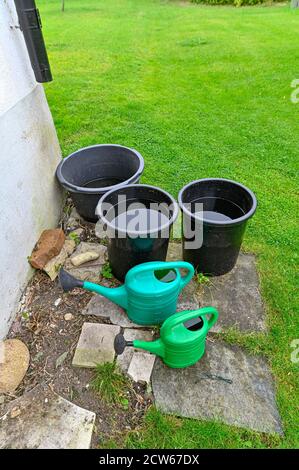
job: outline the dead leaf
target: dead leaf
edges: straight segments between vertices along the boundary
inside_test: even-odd
[[[66,358],[68,354],[67,350],[66,352],[63,353],[57,358],[56,363],[56,368],[57,368],[62,365]]]

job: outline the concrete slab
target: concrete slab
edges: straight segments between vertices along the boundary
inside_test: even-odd
[[[5,408],[5,412],[0,419],[0,449],[88,449],[90,445],[96,414],[76,405],[66,400],[52,391],[49,387],[38,386],[33,390],[27,393],[20,398],[9,403]]]
[[[197,283],[193,278],[188,285],[183,289],[180,295],[178,300],[177,311],[190,310],[194,310],[199,308],[199,303],[196,295],[198,287]],[[170,242],[168,248],[167,256],[166,261],[173,261],[182,260],[182,248],[180,243]]]
[[[138,339],[145,341],[153,341],[153,331],[149,330],[133,329],[125,328],[124,333],[124,337],[126,341],[133,341]],[[122,355],[117,356],[116,362],[119,367],[123,372],[127,373],[132,359],[135,351],[141,351],[140,349],[136,349],[133,347],[126,347]]]
[[[64,267],[70,274],[80,279],[92,282],[99,283],[101,270],[102,266],[107,262],[107,247],[98,243],[81,242],[76,249],[72,256],[65,261]],[[71,258],[87,252],[95,252],[99,254],[99,258],[95,260],[88,262],[76,267],[71,263]]]
[[[130,321],[124,309],[123,309],[108,299],[100,295],[94,295],[89,302],[85,308],[82,312],[83,315],[93,315],[105,319],[109,319],[111,323],[125,328],[143,328],[143,325],[138,325]]]
[[[107,236],[106,227],[100,219],[95,225],[95,233],[96,237],[102,240],[105,239],[107,239]]]
[[[201,306],[211,305],[217,308],[219,312],[219,317],[218,321],[211,331],[216,332],[220,332],[230,327],[235,327],[241,331],[248,332],[262,332],[266,330],[265,315],[261,296],[259,288],[259,280],[254,255],[240,253],[237,264],[231,272],[225,275],[211,278],[211,282],[202,286],[202,293],[199,299]]]
[[[120,327],[113,325],[94,323],[86,323],[83,324],[81,333],[73,359],[72,364],[73,366],[80,367],[92,368],[96,366],[96,364],[103,364],[106,362],[113,362],[114,358],[115,358],[114,343],[115,336],[120,332]]]
[[[192,279],[185,287],[181,292],[179,296],[177,306],[177,310],[178,312],[186,310],[195,310],[199,308],[199,302],[196,295],[197,294],[198,286],[197,282],[193,279]]]
[[[166,261],[173,261],[182,260],[182,247],[181,243],[170,242],[168,246],[167,256]]]
[[[62,248],[59,254],[53,258],[44,266],[43,270],[47,273],[51,280],[55,280],[58,275],[60,268],[65,262],[70,255],[72,254],[75,249],[76,243],[75,245],[75,241],[70,239],[66,239]]]
[[[161,360],[157,358],[152,376],[152,384],[155,401],[157,408],[166,413],[205,420],[213,420],[266,433],[282,433],[282,426],[275,400],[274,384],[270,371],[264,358],[248,355],[239,348],[226,345],[220,342],[207,342],[206,354],[198,363],[191,367],[184,369],[172,369],[165,366]]]
[[[82,219],[75,208],[76,207],[73,207],[69,216],[64,227],[69,231],[76,229],[80,224]]]
[[[138,382],[149,384],[150,382],[152,372],[156,357],[156,356],[147,352],[143,352],[137,351],[139,352],[134,352],[127,372],[133,381]]]

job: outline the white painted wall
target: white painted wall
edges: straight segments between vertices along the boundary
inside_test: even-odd
[[[36,82],[33,73],[22,33],[18,27],[18,20],[13,0],[1,0],[0,5],[0,173],[1,177],[0,184],[0,339],[5,336],[16,311],[21,294],[33,271],[30,267],[27,260],[42,230],[56,226],[61,211],[61,193],[54,176],[56,166],[60,160],[61,155],[55,129],[42,86]]]

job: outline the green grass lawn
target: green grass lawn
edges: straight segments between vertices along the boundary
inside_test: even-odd
[[[84,146],[99,143],[117,143],[137,148],[145,158],[145,170],[142,182],[160,186],[176,196],[180,188],[189,181],[204,177],[224,177],[234,179],[248,185],[257,195],[259,207],[246,232],[245,249],[256,252],[270,335],[242,336],[237,333],[226,334],[226,340],[241,344],[253,353],[263,353],[269,358],[277,386],[277,399],[285,431],[283,438],[265,436],[225,425],[163,416],[155,410],[148,412],[143,427],[111,445],[139,447],[299,447],[299,406],[298,381],[299,365],[291,362],[292,340],[299,337],[298,302],[296,271],[298,267],[298,173],[299,105],[290,103],[291,81],[299,76],[299,51],[298,46],[299,10],[290,10],[288,6],[236,8],[228,7],[210,7],[154,0],[66,0],[66,11],[61,13],[59,0],[38,0],[54,81],[45,87],[64,155]]]

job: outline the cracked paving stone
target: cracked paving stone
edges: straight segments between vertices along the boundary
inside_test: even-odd
[[[219,317],[218,321],[211,330],[213,332],[221,332],[230,327],[235,327],[241,331],[246,332],[266,332],[265,313],[259,287],[259,280],[254,255],[240,253],[236,266],[231,272],[222,276],[210,278],[210,282],[206,285],[202,285],[202,293],[199,299],[201,307],[210,305],[218,309],[219,313]]]
[[[164,413],[210,421],[217,421],[261,432],[283,434],[282,426],[275,399],[275,390],[273,380],[266,361],[263,357],[250,356],[237,346],[229,346],[217,341],[207,341],[206,352],[203,358],[193,366],[183,369],[170,369],[160,359],[156,360],[152,376],[152,386],[156,407]]]
[[[153,340],[153,331],[150,329],[146,329],[142,330],[140,329],[124,328],[124,337],[126,341],[132,341],[136,340],[151,341]],[[133,357],[134,352],[139,351],[143,351],[132,347],[126,347],[121,355],[118,355],[116,361],[120,369],[124,372],[128,372],[129,367]]]
[[[120,331],[120,327],[112,325],[84,322],[81,333],[75,352],[72,363],[73,366],[80,367],[92,368],[99,364],[103,364],[106,362],[113,362],[115,357],[114,342],[115,337]]]
[[[153,368],[155,362],[156,356],[147,352],[140,350],[134,352],[128,369],[127,373],[131,379],[135,382],[139,382],[149,384]]]
[[[82,312],[83,315],[93,315],[105,319],[109,319],[113,325],[117,325],[121,327],[128,328],[144,328],[144,325],[139,325],[131,322],[127,315],[126,311],[116,304],[105,297],[101,295],[94,295],[89,302],[85,308]]]
[[[199,308],[199,302],[197,298],[198,284],[193,278],[185,287],[180,293],[177,305],[177,311],[190,310],[194,310]],[[170,242],[168,248],[167,257],[166,261],[173,261],[182,260],[182,250],[181,243]]]
[[[107,259],[107,247],[98,243],[85,242],[81,242],[76,249],[72,256],[65,261],[64,265],[64,269],[72,275],[81,280],[92,282],[99,283],[102,266],[106,263]],[[71,261],[71,258],[87,252],[95,252],[99,254],[99,257],[95,260],[87,262],[77,267],[74,266]]]
[[[0,449],[89,449],[96,415],[92,412],[76,405],[63,398],[54,392],[49,387],[39,385],[32,390],[21,397],[12,401],[6,406],[4,415],[2,415],[0,423]]]

